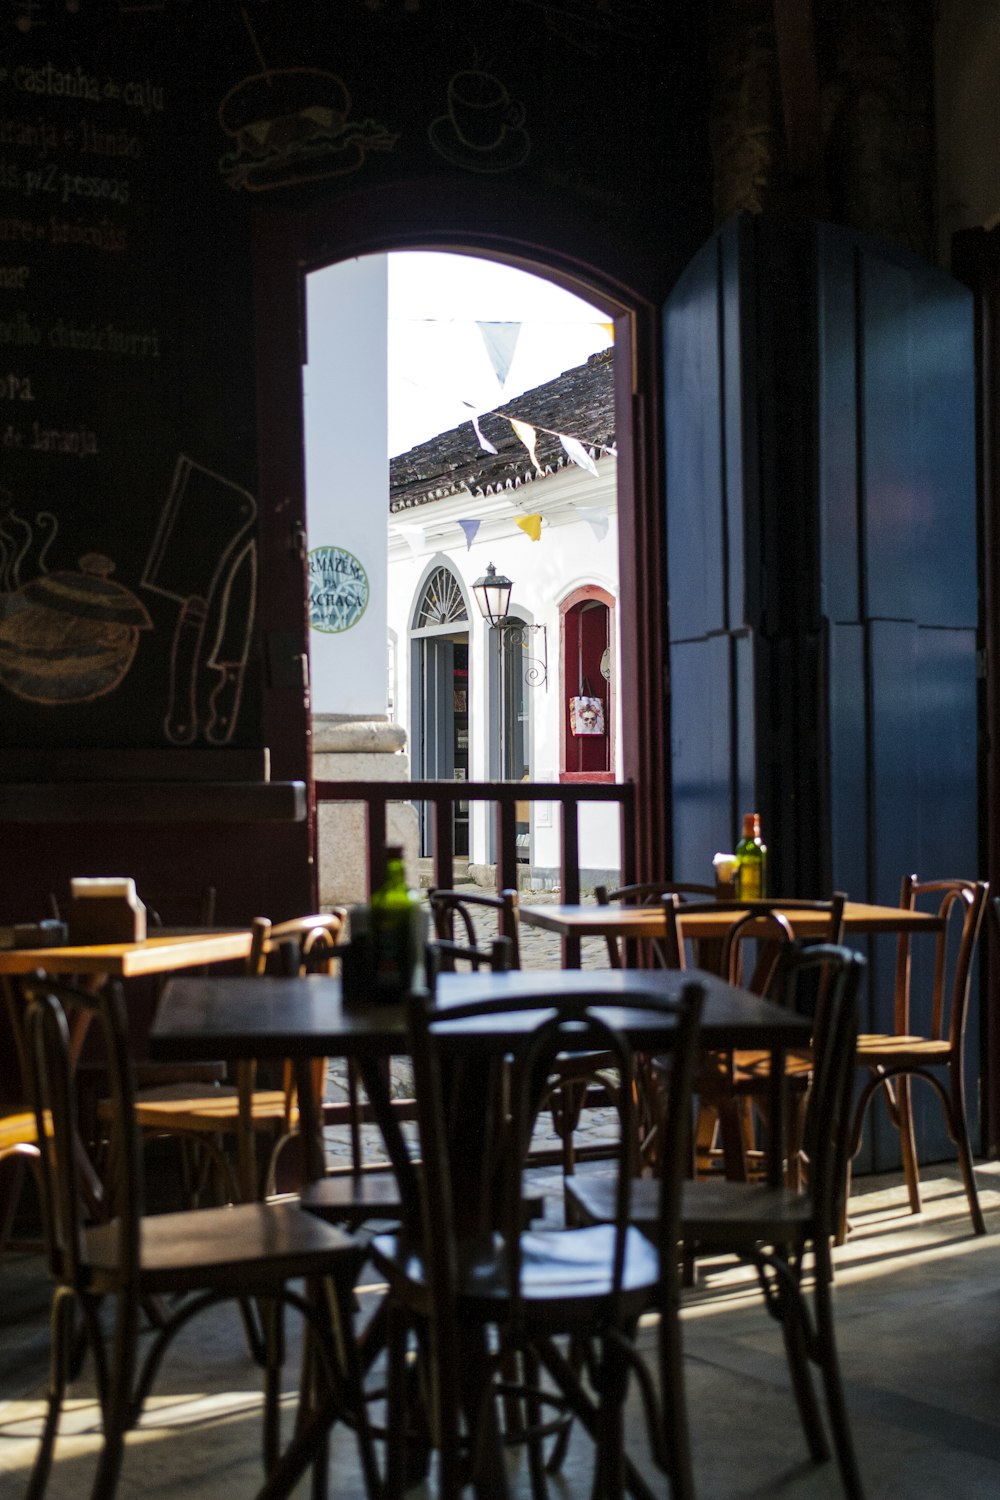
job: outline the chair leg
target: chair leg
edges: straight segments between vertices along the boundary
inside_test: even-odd
[[[812,1459],[817,1462],[830,1458],[830,1451],[814,1387],[809,1357],[805,1315],[801,1287],[796,1279],[792,1285],[793,1272],[789,1272],[789,1281],[783,1283],[781,1295],[783,1304],[780,1320],[793,1391],[801,1424]]]
[[[949,1132],[957,1150],[957,1155],[974,1231],[978,1235],[986,1234],[986,1226],[979,1200],[973,1165],[965,1105],[964,1082],[959,1061],[949,1069],[950,1097],[950,1108],[946,1111],[951,1117],[948,1121]]]
[[[814,1302],[816,1314],[816,1351],[821,1370],[829,1419],[840,1473],[847,1500],[864,1500],[864,1493],[850,1429],[834,1332],[832,1297],[832,1278],[829,1255],[816,1255]]]
[[[72,1356],[72,1347],[74,1335],[74,1296],[67,1288],[58,1288],[54,1294],[50,1317],[51,1341],[47,1404],[40,1445],[30,1477],[25,1500],[41,1500],[47,1485]]]
[[[671,1500],[694,1500],[695,1494],[684,1380],[682,1335],[678,1301],[674,1299],[661,1307],[658,1328],[658,1352],[659,1358],[661,1419],[664,1429],[665,1449],[664,1456]]]
[[[911,1098],[911,1080],[906,1074],[898,1076],[896,1089],[897,1111],[903,1169],[911,1213],[919,1214],[922,1208],[919,1178],[919,1170]]]
[[[264,1361],[264,1399],[262,1448],[265,1473],[271,1474],[278,1461],[281,1449],[280,1428],[281,1373],[284,1360],[284,1305],[278,1297],[259,1300],[258,1309],[263,1335]]]
[[[405,1316],[390,1302],[386,1318],[387,1372],[386,1425],[386,1470],[383,1500],[402,1500],[406,1481],[408,1431],[406,1351],[407,1353],[407,1322]]]

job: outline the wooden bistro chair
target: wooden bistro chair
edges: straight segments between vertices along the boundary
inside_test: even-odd
[[[843,1487],[850,1500],[864,1498],[845,1405],[834,1328],[831,1247],[846,1197],[859,986],[865,959],[841,946],[819,944],[803,949],[798,943],[780,951],[770,993],[797,1008],[803,985],[818,978],[811,1081],[801,1146],[803,1168],[798,1189],[714,1178],[683,1184],[681,1235],[685,1254],[735,1255],[755,1266],[768,1312],[780,1323],[796,1402],[812,1458],[818,1462],[831,1456],[809,1369],[810,1361],[818,1366]],[[569,1187],[579,1223],[609,1223],[615,1210],[607,1181],[580,1176]],[[657,1233],[660,1189],[654,1178],[633,1180],[629,1212],[631,1223]],[[662,1254],[673,1266],[679,1241],[659,1238]]]
[[[118,1480],[126,1432],[136,1425],[169,1342],[196,1312],[226,1298],[239,1300],[265,1384],[263,1447],[265,1468],[272,1473],[280,1461],[280,1379],[283,1354],[283,1308],[291,1304],[306,1318],[312,1345],[331,1394],[356,1430],[366,1490],[373,1500],[379,1489],[351,1325],[354,1284],[365,1253],[352,1237],[302,1212],[294,1202],[254,1203],[148,1216],[143,1213],[143,1178],[123,992],[115,983],[94,994],[40,979],[28,984],[27,1037],[32,1094],[39,1128],[50,1120],[42,1163],[42,1209],[49,1270],[54,1281],[48,1402],[41,1442],[27,1490],[27,1500],[41,1500],[51,1467],[62,1406],[78,1353],[78,1320],[95,1361],[104,1435],[91,1500],[112,1500]],[[76,1147],[77,1097],[70,1061],[67,1010],[88,1007],[102,1045],[114,1109],[115,1218],[95,1225],[84,1218]],[[144,1356],[140,1348],[140,1309],[151,1300],[168,1309],[153,1329]],[[288,1284],[303,1277],[325,1291],[306,1299]],[[260,1316],[246,1316],[253,1302]]]
[[[526,1400],[528,1461],[534,1500],[546,1494],[540,1432],[555,1429],[544,1421],[537,1374],[541,1361],[596,1442],[594,1497],[616,1500],[633,1474],[625,1452],[622,1419],[629,1375],[636,1366],[633,1341],[641,1314],[655,1306],[676,1323],[676,1271],[626,1219],[632,1153],[619,1153],[614,1224],[585,1229],[525,1225],[522,1184],[540,1088],[560,1054],[580,1047],[610,1055],[623,1080],[632,1076],[634,1057],[626,1041],[594,1013],[602,998],[597,992],[584,1003],[546,996],[464,1004],[437,1010],[430,995],[414,1002],[409,1019],[419,1124],[421,1206],[420,1222],[371,1242],[372,1258],[387,1282],[389,1302],[389,1442],[386,1460],[386,1500],[399,1497],[407,1463],[406,1369],[408,1332],[416,1329],[425,1357],[425,1386],[431,1441],[438,1451],[440,1500],[454,1500],[466,1484],[481,1482],[497,1460],[492,1422],[495,1375],[508,1367],[511,1354],[520,1354],[531,1395]],[[443,1077],[461,1050],[440,1033],[441,1024],[496,1017],[507,1012],[537,1012],[537,1024],[512,1032],[503,1049],[507,1062],[505,1091],[480,1089],[477,1095],[488,1115],[479,1134],[493,1146],[488,1166],[467,1160],[467,1138],[454,1130]],[[677,1150],[665,1154],[662,1206],[663,1235],[676,1241],[701,991],[692,983],[678,1003],[671,1138]],[[586,1342],[594,1403],[554,1341],[564,1335]],[[633,1091],[624,1087],[617,1093],[621,1138],[628,1142],[635,1130]],[[686,1466],[686,1447],[677,1445],[677,1463]],[[674,1492],[689,1497],[690,1484]]]
[[[0,1116],[0,1163],[11,1162],[13,1166],[13,1181],[6,1184],[4,1205],[0,1215],[0,1254],[7,1246],[19,1200],[25,1163],[29,1165],[37,1178],[39,1158],[35,1117],[33,1111],[15,1110]]]
[[[771,996],[773,982],[782,950],[793,942],[794,934],[790,920],[796,913],[817,915],[823,919],[822,941],[838,945],[843,935],[844,894],[839,892],[826,901],[789,900],[678,902],[677,897],[665,897],[665,958],[669,967],[686,968],[684,917],[703,913],[732,919],[718,949],[721,973],[726,979],[762,996]],[[699,1173],[712,1169],[715,1137],[719,1138],[725,1176],[745,1181],[757,1156],[755,1110],[763,1115],[769,1090],[771,1057],[768,1051],[739,1050],[732,1052],[711,1052],[704,1057],[694,1085],[699,1101],[695,1138],[695,1164]],[[811,1075],[812,1059],[808,1049],[796,1049],[786,1056],[785,1067],[791,1114],[787,1126],[791,1143],[790,1171],[796,1171],[795,1143],[801,1127],[805,1095]]]
[[[947,1132],[955,1147],[975,1234],[985,1234],[986,1228],[977,1193],[967,1122],[964,1077],[964,1042],[974,954],[986,909],[988,888],[985,882],[957,879],[921,881],[912,873],[902,880],[900,905],[907,909],[927,909],[928,900],[934,904],[942,926],[935,936],[933,970],[920,1017],[913,993],[911,933],[900,931],[897,942],[893,1033],[863,1034],[858,1039],[857,1064],[868,1075],[855,1107],[851,1158],[860,1150],[866,1110],[877,1093],[883,1092],[891,1122],[899,1130],[903,1167],[911,1213],[921,1212],[918,1157],[911,1100],[911,1079],[920,1078],[932,1088],[942,1107]]]
[[[706,900],[715,898],[716,893],[714,885],[691,883],[672,883],[665,880],[631,884],[612,890],[603,885],[595,886],[595,898],[598,905],[609,906],[615,902],[630,906],[659,907],[668,895],[675,895],[682,902],[692,898]],[[610,967],[619,968],[624,967],[624,957],[620,940],[608,934],[606,938]],[[659,964],[666,967],[662,945],[658,939],[652,939],[649,944],[652,955]]]
[[[614,1104],[618,1084],[609,1060],[596,1053],[575,1052],[566,1054],[556,1060],[539,1107],[549,1109],[554,1131],[559,1141],[559,1159],[564,1178],[572,1175],[576,1165],[576,1136],[584,1108],[591,1104]],[[499,895],[433,888],[427,893],[435,935],[439,943],[463,943],[474,949],[481,944],[481,930],[484,917],[510,944],[510,968],[520,969],[518,891],[506,888]]]
[[[256,1061],[238,1063],[234,1084],[180,1081],[139,1090],[135,1103],[136,1126],[145,1137],[174,1137],[191,1149],[196,1160],[207,1161],[217,1182],[216,1200],[247,1201],[273,1190],[279,1154],[297,1131],[298,1115],[293,1069],[286,1060],[281,1066],[280,1078],[273,1087],[256,1087]],[[341,909],[273,924],[265,918],[255,918],[247,969],[250,974],[263,974],[272,964],[285,974],[308,973],[332,965],[346,914]],[[318,1059],[314,1065],[315,1098],[322,1100],[326,1061]],[[200,1196],[201,1173],[189,1179],[188,1197],[192,1207]],[[113,1101],[106,1100],[99,1107],[99,1116],[108,1127],[114,1119]],[[266,1143],[267,1153],[263,1171],[258,1162],[258,1137]]]

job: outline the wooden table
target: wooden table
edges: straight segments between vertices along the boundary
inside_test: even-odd
[[[606,906],[595,904],[520,905],[520,919],[526,924],[558,934],[569,947],[573,967],[579,967],[579,940],[585,937],[620,939],[656,939],[665,936],[665,918],[660,905],[640,906],[616,902]],[[848,901],[844,908],[844,936],[905,931],[938,931],[940,924],[938,916],[901,907]],[[694,940],[722,938],[734,919],[732,914],[697,913],[685,919],[682,904],[679,912],[683,933]],[[786,914],[796,937],[825,936],[828,921],[820,914],[790,910]]]
[[[275,1054],[294,1059],[299,1086],[300,1122],[307,1148],[307,1173],[318,1178],[325,1169],[317,1101],[313,1098],[310,1059],[317,1056],[355,1057],[397,1175],[404,1211],[414,1224],[419,1222],[419,1196],[412,1163],[391,1105],[383,1061],[408,1052],[404,1006],[344,1007],[340,976],[317,975],[305,977],[178,978],[167,981],[150,1037],[151,1055],[162,1060],[184,1060],[209,1054],[232,1060]],[[772,1121],[784,1121],[785,1048],[809,1043],[810,1021],[699,970],[521,971],[505,973],[444,974],[438,978],[437,1000],[442,1009],[476,1000],[578,995],[642,1051],[669,1051],[678,1021],[670,1006],[685,983],[694,978],[706,988],[700,1033],[707,1046],[764,1048],[772,1051]],[[494,1058],[508,1046],[511,1034],[539,1024],[541,1014],[516,1012],[462,1021],[437,1029],[441,1044],[467,1060]],[[290,1494],[339,1411],[335,1401],[326,1398],[310,1416],[261,1494],[270,1500]],[[781,1129],[772,1130],[769,1166],[773,1182],[782,1180]],[[505,1493],[497,1464],[479,1500],[494,1500]],[[664,1002],[660,1013],[630,1008],[629,1000],[640,997]],[[378,1348],[363,1337],[360,1350],[365,1367]]]
[[[40,971],[54,978],[82,977],[88,988],[97,989],[110,978],[127,979],[163,975],[190,968],[248,959],[252,938],[250,928],[227,930],[156,931],[142,943],[99,944],[0,950],[0,981],[8,1008],[20,1068],[22,1097],[26,1097],[27,1072],[22,1023],[23,1004],[19,981]],[[70,1017],[70,1065],[77,1066],[91,1018],[90,1013],[79,1009]],[[92,1210],[99,1211],[102,1194],[100,1181],[80,1143],[80,1168]]]
[[[168,980],[150,1036],[151,1056],[165,1060],[186,1060],[212,1055],[228,1060],[271,1055],[293,1059],[299,1078],[299,1103],[311,1177],[324,1171],[317,1105],[312,1092],[308,1060],[326,1055],[356,1058],[404,1195],[410,1171],[409,1158],[392,1108],[380,1060],[408,1052],[404,1007],[398,1006],[344,1007],[339,976],[317,975],[304,977],[263,976],[180,978]],[[479,998],[577,994],[582,1002],[601,999],[600,1015],[627,1034],[633,1045],[647,1052],[669,1051],[676,1018],[665,1008],[661,1017],[628,1009],[629,995],[674,1000],[685,980],[696,979],[707,988],[700,1032],[708,1047],[768,1049],[773,1053],[772,1079],[775,1091],[772,1119],[781,1120],[785,1048],[809,1044],[810,1021],[701,971],[624,970],[569,970],[441,975],[437,997],[442,1008]],[[466,1056],[494,1055],[514,1030],[533,1023],[530,1016],[513,1014],[486,1021],[456,1023],[452,1044]],[[775,1181],[781,1180],[781,1141],[775,1138],[771,1166]]]

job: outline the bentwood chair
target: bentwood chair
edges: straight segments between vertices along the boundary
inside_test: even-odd
[[[135,1103],[136,1124],[143,1136],[176,1138],[207,1160],[216,1178],[216,1199],[247,1200],[272,1190],[279,1153],[297,1130],[298,1112],[292,1067],[284,1063],[276,1086],[256,1088],[256,1062],[239,1063],[234,1084],[177,1082],[138,1091]],[[306,973],[332,965],[346,913],[339,909],[273,924],[265,918],[254,919],[247,969],[250,974],[264,974],[271,964],[285,974]],[[314,1063],[315,1098],[322,1099],[325,1059]],[[194,1175],[187,1193],[192,1207],[200,1196],[201,1175]],[[106,1125],[113,1121],[113,1102],[104,1100],[98,1114]],[[258,1166],[257,1137],[265,1141],[268,1153],[263,1170]]]
[[[683,1414],[677,1322],[678,1269],[626,1221],[631,1154],[619,1152],[612,1223],[588,1228],[525,1227],[522,1181],[540,1089],[561,1053],[580,1047],[610,1055],[624,1082],[634,1077],[634,1056],[628,1044],[594,1012],[604,998],[597,992],[583,1004],[551,995],[435,1008],[431,995],[416,998],[408,1015],[418,1111],[422,1205],[420,1222],[372,1242],[372,1259],[388,1285],[390,1317],[387,1500],[399,1496],[405,1469],[407,1336],[415,1328],[425,1355],[431,1441],[438,1450],[440,1500],[455,1500],[465,1484],[481,1482],[497,1457],[490,1439],[496,1372],[506,1369],[512,1352],[521,1355],[527,1380],[536,1390],[539,1361],[557,1376],[561,1392],[595,1439],[594,1500],[615,1500],[624,1494],[628,1466],[622,1422],[629,1375],[639,1367],[633,1341],[641,1315],[654,1306],[671,1326],[678,1356],[672,1370],[671,1410]],[[450,1093],[442,1083],[457,1052],[440,1027],[516,1012],[537,1012],[537,1024],[509,1036],[504,1092],[482,1089],[477,1096],[488,1113],[480,1135],[492,1147],[487,1166],[458,1160],[464,1141],[452,1129]],[[675,1148],[664,1155],[660,1220],[663,1238],[678,1243],[680,1196],[687,1151],[691,1082],[702,993],[691,983],[678,1001],[669,1137]],[[526,1401],[528,1454],[533,1497],[546,1493],[541,1444],[530,1435],[543,1427],[540,1395]],[[585,1343],[595,1404],[554,1341],[564,1334]],[[677,1476],[674,1497],[692,1495],[683,1420],[671,1455]],[[617,1093],[621,1140],[631,1140],[635,1129],[633,1092],[625,1086]]]
[[[564,1177],[572,1175],[576,1164],[575,1140],[584,1108],[590,1103],[614,1103],[617,1081],[608,1060],[598,1054],[574,1051],[556,1059],[540,1108],[549,1108],[554,1132],[559,1142],[559,1157]],[[427,893],[436,939],[446,946],[460,941],[473,948],[482,943],[481,926],[484,916],[510,944],[509,968],[520,968],[518,891],[506,888],[499,895],[433,888]]]
[[[941,925],[934,938],[933,965],[918,1008],[913,982],[913,934],[901,930],[897,942],[893,1033],[865,1033],[858,1038],[857,1064],[868,1075],[855,1106],[851,1158],[860,1150],[866,1110],[877,1093],[883,1092],[891,1122],[899,1132],[904,1173],[911,1213],[921,1212],[918,1156],[911,1098],[911,1079],[923,1079],[940,1101],[949,1138],[954,1143],[975,1234],[984,1234],[987,1230],[978,1198],[967,1122],[964,1073],[964,1043],[974,955],[986,908],[988,888],[985,882],[957,879],[921,881],[912,873],[902,880],[900,905],[909,910],[935,908]]]
[[[91,1500],[112,1500],[118,1480],[126,1432],[136,1425],[170,1340],[197,1312],[227,1298],[240,1303],[254,1356],[264,1372],[263,1462],[270,1473],[280,1461],[280,1384],[285,1306],[293,1306],[305,1317],[318,1364],[331,1394],[357,1431],[361,1465],[368,1495],[377,1495],[378,1483],[351,1325],[353,1288],[365,1254],[357,1241],[283,1201],[146,1216],[143,1211],[143,1182],[123,993],[117,983],[94,995],[41,979],[29,983],[26,1025],[30,1077],[37,1127],[47,1135],[41,1156],[43,1225],[50,1273],[54,1281],[48,1402],[41,1443],[28,1486],[27,1500],[41,1500],[51,1468],[64,1396],[76,1363],[78,1318],[95,1363],[104,1434]],[[75,1080],[70,1063],[67,1012],[87,1007],[103,1050],[114,1109],[115,1218],[96,1224],[86,1222],[80,1191]],[[159,1318],[143,1358],[140,1348],[140,1309],[152,1300],[169,1309]],[[303,1277],[323,1291],[306,1299],[288,1284]]]
[[[692,898],[710,899],[715,897],[715,887],[707,884],[655,881],[631,884],[612,890],[603,885],[595,886],[595,898],[598,905],[608,906],[615,902],[628,906],[659,907],[667,895],[675,895],[682,901]],[[606,939],[610,966],[614,968],[623,968],[624,961],[621,942],[609,934]],[[662,944],[654,938],[651,943],[651,949],[658,962],[665,966]]]
[[[763,900],[750,903],[737,900],[679,903],[675,896],[664,899],[665,925],[664,950],[668,967],[686,968],[684,918],[704,913],[725,917],[730,923],[718,947],[720,971],[731,983],[738,983],[756,994],[770,995],[781,953],[793,940],[792,920],[798,912],[823,918],[822,941],[837,945],[842,938],[845,895],[838,891],[828,900]],[[713,1140],[718,1130],[725,1174],[733,1180],[746,1180],[754,1153],[754,1109],[763,1113],[770,1083],[771,1055],[766,1051],[742,1050],[705,1055],[694,1088],[700,1099],[695,1141],[697,1170],[707,1171],[712,1163]],[[785,1059],[786,1084],[792,1100],[789,1130],[793,1144],[790,1168],[794,1173],[794,1145],[813,1064],[809,1049],[791,1051]]]
[[[822,944],[806,948],[797,943],[779,952],[770,995],[799,1010],[803,991],[815,980],[816,1005],[811,1078],[801,1148],[803,1168],[798,1189],[719,1179],[684,1183],[681,1226],[684,1255],[736,1255],[755,1267],[768,1312],[780,1323],[796,1402],[811,1455],[817,1462],[831,1456],[808,1365],[818,1365],[843,1487],[850,1500],[862,1500],[863,1494],[844,1397],[834,1330],[831,1247],[846,1196],[859,985],[865,960],[842,946]],[[608,1223],[615,1211],[607,1181],[579,1177],[568,1188],[579,1223]],[[645,1178],[633,1180],[629,1212],[631,1223],[657,1234],[658,1184]],[[673,1264],[677,1257],[677,1240],[658,1238],[663,1256]],[[811,1278],[807,1278],[806,1258],[811,1254]],[[806,1288],[812,1279],[811,1311]]]
[[[18,1110],[0,1116],[0,1164],[9,1161],[13,1164],[14,1180],[6,1185],[3,1210],[0,1214],[0,1254],[6,1248],[20,1197],[24,1165],[28,1164],[37,1175],[39,1158],[35,1117],[32,1111]]]

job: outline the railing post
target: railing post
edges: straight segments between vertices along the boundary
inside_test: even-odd
[[[369,896],[383,883],[385,876],[385,850],[387,835],[387,795],[373,786],[367,797],[367,856]]]
[[[578,801],[575,796],[561,803],[561,868],[560,875],[562,899],[565,904],[575,904],[580,902]],[[581,947],[579,937],[567,937],[562,940],[562,958],[564,968],[579,968],[581,964]]]
[[[498,893],[506,888],[517,888],[518,878],[516,839],[516,809],[515,798],[518,794],[513,787],[497,787],[496,816],[496,833],[497,849],[496,876]]]
[[[435,885],[450,890],[454,884],[454,821],[453,814],[454,804],[450,801],[436,800],[432,805],[432,841]]]

